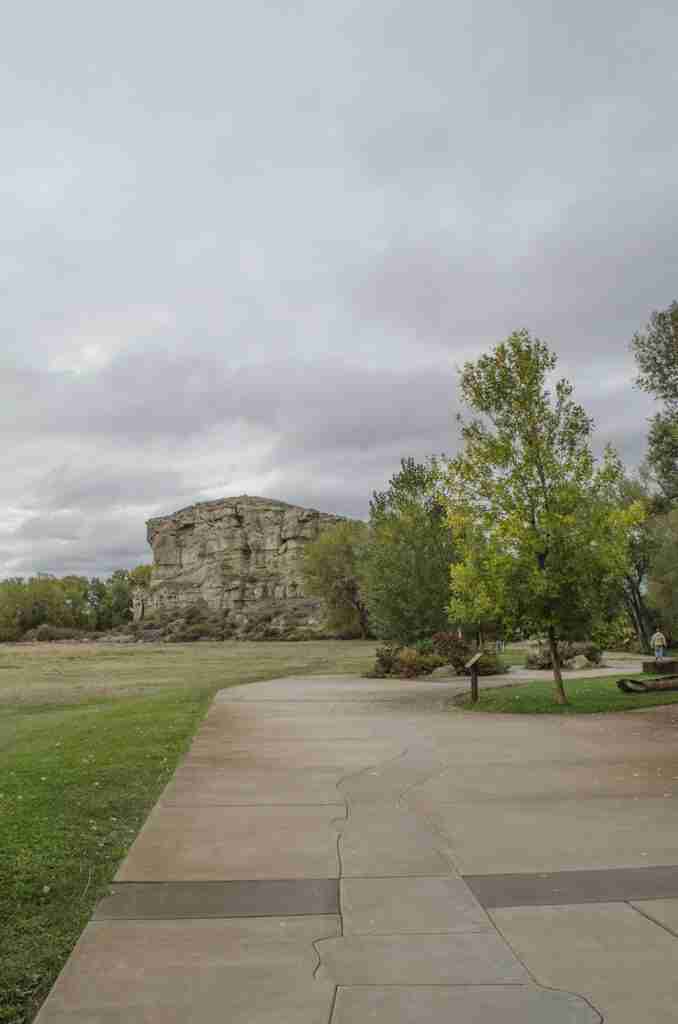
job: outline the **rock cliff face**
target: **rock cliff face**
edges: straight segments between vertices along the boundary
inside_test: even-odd
[[[205,607],[213,614],[221,613],[230,633],[263,632],[267,635],[285,634],[295,629],[323,631],[324,617],[321,601],[305,596],[301,565],[303,547],[323,530],[341,521],[339,517],[265,498],[243,496],[196,504],[169,516],[150,519],[147,523],[147,536],[153,551],[154,561],[150,589],[136,604],[135,618],[148,617],[149,612],[179,613],[197,605]]]

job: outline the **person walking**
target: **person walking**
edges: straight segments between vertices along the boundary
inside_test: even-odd
[[[666,647],[666,639],[663,633],[657,628],[651,639],[650,643],[654,650],[655,658],[658,662],[663,659]]]

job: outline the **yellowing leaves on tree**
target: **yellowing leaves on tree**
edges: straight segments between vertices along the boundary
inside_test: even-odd
[[[476,417],[462,424],[463,451],[449,463],[446,484],[448,521],[458,540],[461,560],[451,567],[450,618],[469,622],[491,617],[507,625],[547,634],[551,648],[557,701],[566,703],[557,650],[557,640],[584,635],[607,613],[628,566],[631,534],[644,515],[641,505],[619,506],[617,498],[623,471],[617,454],[609,447],[597,463],[591,448],[593,422],[574,400],[572,385],[566,380],[550,381],[557,359],[545,344],[520,330],[476,361],[465,364],[460,378],[461,395]]]

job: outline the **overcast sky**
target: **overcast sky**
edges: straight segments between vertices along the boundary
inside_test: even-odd
[[[401,456],[455,451],[456,367],[524,325],[552,346],[597,425],[598,442],[613,440],[631,466],[643,457],[650,403],[634,389],[629,337],[657,310],[678,297],[678,136],[676,132],[678,10],[674,0],[639,4],[637,0],[275,0],[120,1],[114,3],[25,1],[8,6],[3,16],[2,131],[0,166],[1,395],[0,577],[35,571],[100,573],[150,560],[143,520],[198,501],[247,492],[351,515],[365,515],[370,494],[396,470]]]

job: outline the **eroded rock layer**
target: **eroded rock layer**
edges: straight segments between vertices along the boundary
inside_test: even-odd
[[[323,631],[324,617],[321,602],[305,594],[301,565],[302,549],[325,529],[341,521],[339,517],[265,498],[242,496],[197,504],[168,516],[150,519],[147,523],[147,534],[154,558],[151,585],[138,614],[181,612],[198,605],[206,606],[213,613],[222,613],[233,632],[246,632],[257,623],[270,634],[287,632],[292,628]]]

